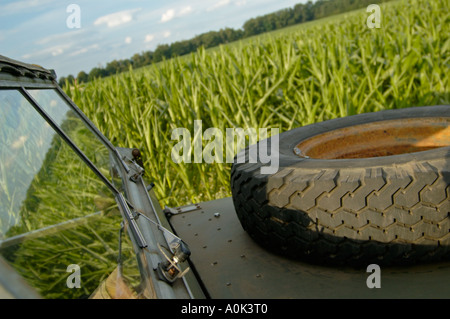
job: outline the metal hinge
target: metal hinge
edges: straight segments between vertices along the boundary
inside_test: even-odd
[[[180,207],[173,208],[166,206],[164,208],[163,212],[165,213],[166,217],[170,218],[171,216],[183,213],[185,213],[201,209],[201,206],[198,204],[191,204],[193,205],[189,205]]]
[[[182,239],[175,235],[170,231],[165,228],[145,215],[141,213],[137,212],[135,219],[141,216],[150,222],[158,227],[158,229],[162,231],[166,240],[170,247],[165,249],[158,242],[157,244],[158,248],[161,252],[165,259],[165,261],[158,264],[157,271],[161,279],[167,282],[172,283],[176,280],[183,277],[189,270],[191,268],[187,267],[184,271],[178,265],[182,263],[192,254],[188,246]]]

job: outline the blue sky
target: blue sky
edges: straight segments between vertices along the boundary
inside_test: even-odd
[[[106,65],[111,60],[130,58],[133,54],[155,49],[158,44],[169,43],[190,38],[202,33],[227,27],[238,29],[250,18],[306,2],[302,0],[191,0],[187,1],[175,0],[170,1],[154,0],[118,0],[102,1],[72,0],[68,1],[56,0],[32,0],[6,1],[0,0],[0,54],[21,61],[38,64],[56,71],[59,77],[71,74],[75,76],[82,70],[89,72],[93,67]],[[69,28],[66,20],[77,21],[72,19],[74,11],[66,11],[70,4],[78,4],[80,28]]]

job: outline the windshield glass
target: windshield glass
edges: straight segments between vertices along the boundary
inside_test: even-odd
[[[109,169],[115,162],[110,154],[109,148],[105,144],[93,130],[91,130],[81,118],[59,94],[55,89],[28,89],[27,90],[43,109],[62,129],[93,163],[102,172],[104,176],[110,176]],[[115,174],[111,174],[114,177],[113,182],[119,189],[122,188],[122,181]]]
[[[56,298],[74,298],[90,296],[99,285],[117,266],[120,224],[122,219],[113,196],[107,187],[46,122],[18,90],[0,90],[0,253],[43,297]],[[53,107],[55,111],[49,112],[70,137],[74,140],[101,169],[107,170],[108,151],[98,140],[90,139],[84,123],[68,109],[57,110],[60,103],[55,99],[43,101],[49,95],[33,92],[41,102],[48,103],[48,107]],[[122,248],[125,276],[135,284],[139,283],[139,274],[132,248],[127,236],[123,236]]]

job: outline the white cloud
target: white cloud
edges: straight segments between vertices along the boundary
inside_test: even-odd
[[[18,149],[23,147],[28,138],[28,136],[23,135],[21,136],[11,144],[12,148],[14,149]]]
[[[77,30],[70,30],[72,31],[57,34],[53,34],[42,38],[37,39],[34,43],[40,45],[45,45],[49,43],[53,43],[67,40],[68,37],[72,37],[79,36],[85,33],[86,33],[87,29],[79,29]]]
[[[127,44],[131,44],[132,40],[133,39],[129,36],[128,35],[125,39],[125,43]]]
[[[178,16],[183,16],[188,14],[192,12],[193,11],[191,6],[188,6],[184,8],[179,11]]]
[[[50,56],[55,57],[61,55],[73,46],[73,43],[65,43],[67,44],[53,46],[42,50],[30,53],[25,54],[21,57],[24,59],[36,58],[41,57],[48,57]]]
[[[167,22],[171,20],[175,17],[175,11],[174,9],[170,9],[168,10],[163,14],[161,18],[161,22]]]
[[[181,17],[190,14],[193,10],[191,6],[187,6],[178,10],[179,9],[169,9],[164,13],[162,14],[161,19],[160,21],[163,23],[167,22],[177,17]]]
[[[99,49],[99,45],[98,44],[95,44],[88,46],[72,52],[67,56],[75,56],[86,53],[93,50]]]
[[[147,34],[145,37],[145,38],[144,42],[147,43],[152,41],[155,37],[155,36],[151,34]]]
[[[166,31],[163,33],[163,37],[166,38],[170,37],[171,33],[170,31]]]
[[[104,24],[105,24],[110,28],[118,26],[129,22],[133,20],[133,14],[141,9],[133,9],[131,10],[126,10],[107,15],[100,17],[94,21],[94,25],[98,26]]]
[[[59,47],[55,48],[55,49],[51,51],[52,56],[57,56],[63,53],[64,53],[64,49],[60,47]]]
[[[208,11],[213,11],[221,7],[229,5],[232,2],[229,0],[221,0],[217,2],[212,6],[206,9]]]
[[[0,5],[0,16],[18,14],[22,14],[25,12],[29,12],[35,10],[36,6],[41,8],[48,5],[54,5],[54,0],[24,0],[22,1],[15,1],[4,5]]]

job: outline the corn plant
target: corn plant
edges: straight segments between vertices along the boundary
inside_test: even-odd
[[[173,128],[186,127],[193,133],[193,120],[202,119],[204,128],[215,127],[225,132],[226,128],[240,127],[245,128],[277,127],[281,131],[338,117],[387,109],[449,103],[449,59],[450,39],[448,0],[412,0],[382,4],[382,23],[380,29],[369,29],[366,24],[368,14],[363,10],[308,24],[292,27],[209,50],[200,49],[192,54],[88,83],[65,88],[69,95],[115,145],[142,149],[147,178],[156,184],[156,191],[161,203],[174,206],[229,196],[229,178],[230,164],[173,163],[170,156],[171,149],[176,142],[170,139]]]

